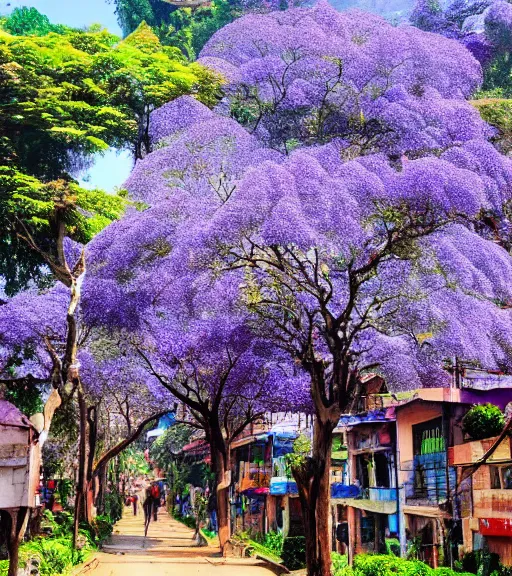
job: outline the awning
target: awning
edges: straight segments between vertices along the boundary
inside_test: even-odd
[[[209,453],[209,444],[203,439],[199,439],[188,444],[183,447],[182,452],[186,453],[190,455],[205,455]]]
[[[404,514],[426,517],[435,518],[451,518],[450,514],[444,511],[437,507],[431,506],[423,506],[405,505],[403,509]]]
[[[397,514],[397,505],[396,501],[376,501],[363,499],[347,498],[331,498],[331,503],[343,505],[380,514]]]
[[[247,436],[235,441],[231,445],[231,449],[235,449],[248,444],[252,444],[258,442],[267,442],[269,434],[265,433],[266,434],[253,435]]]

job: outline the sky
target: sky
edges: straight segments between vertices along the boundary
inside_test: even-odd
[[[47,15],[52,23],[64,24],[72,27],[81,28],[95,23],[99,23],[115,34],[121,35],[121,31],[117,22],[114,10],[114,5],[109,3],[105,0],[0,0],[0,15],[6,15],[15,8],[25,6],[34,7],[42,13]],[[119,152],[111,149],[103,155],[98,155],[95,163],[86,174],[80,175],[78,179],[81,185],[89,189],[98,188],[111,192],[117,187],[121,186],[128,176],[132,167],[132,155],[126,151]]]
[[[0,13],[4,14],[17,7],[26,6],[33,6],[40,12],[47,15],[53,23],[63,24],[75,27],[82,27],[97,23],[101,24],[112,32],[121,35],[121,31],[117,22],[114,12],[114,5],[109,3],[105,0],[0,0]]]

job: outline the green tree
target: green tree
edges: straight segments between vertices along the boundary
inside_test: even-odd
[[[60,33],[64,33],[71,29],[62,25],[55,25],[51,23],[47,16],[42,14],[35,7],[22,7],[20,8],[15,8],[9,16],[5,18],[3,25],[4,30],[14,35],[29,35],[44,36],[51,32]]]
[[[195,63],[189,63],[177,48],[163,46],[157,36],[144,21],[136,30],[109,52],[100,54],[95,58],[93,75],[105,91],[109,93],[112,104],[132,118],[136,125],[136,132],[132,139],[135,157],[140,158],[151,150],[149,135],[149,116],[154,109],[173,99],[185,94],[193,94],[204,104],[211,106],[217,102],[220,77]]]
[[[138,158],[150,149],[148,132],[149,116],[153,109],[182,94],[193,94],[203,102],[211,105],[216,101],[219,79],[198,64],[188,64],[177,48],[163,47],[147,25],[142,24],[137,31],[123,41],[106,31],[93,28],[88,31],[67,30],[63,35],[51,31],[45,35],[15,36],[0,30],[0,189],[0,274],[4,279],[6,292],[10,295],[33,281],[45,284],[51,279],[41,254],[54,251],[56,236],[52,217],[67,226],[66,235],[84,243],[121,212],[122,199],[80,189],[73,178],[94,156],[110,147],[131,148]],[[67,222],[62,221],[62,201],[65,205]],[[86,219],[79,216],[84,209],[90,210]]]
[[[194,8],[186,7],[177,7],[163,0],[111,0],[115,5],[119,23],[125,35],[132,34],[142,22],[146,22],[153,30],[163,45],[177,47],[190,60],[194,60],[204,45],[215,32],[241,14],[240,3],[227,0],[215,0],[210,4]]]

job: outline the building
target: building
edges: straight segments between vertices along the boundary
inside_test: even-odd
[[[292,452],[295,439],[302,433],[310,434],[310,420],[306,415],[298,414],[281,413],[267,415],[264,421],[253,425],[247,429],[243,436],[233,442],[231,450],[233,483],[230,490],[231,512],[231,532],[244,531],[264,534],[270,531],[280,531],[285,536],[303,534],[302,517],[297,487],[286,460],[286,455]]]
[[[464,387],[423,389],[415,391],[412,397],[404,400],[395,406],[397,433],[398,484],[402,490],[399,522],[404,526],[409,548],[414,547],[417,557],[435,567],[451,563],[460,557],[464,544],[463,528],[465,524],[467,533],[468,523],[463,522],[464,511],[470,503],[468,497],[470,490],[462,493],[458,481],[460,474],[454,464],[467,453],[466,443],[461,426],[462,419],[472,405],[491,402],[503,409],[512,398],[512,390],[504,388],[496,389],[479,388],[474,380],[469,379]],[[476,549],[483,546],[482,533],[475,539]],[[466,551],[475,547],[468,544],[469,534],[466,538]],[[507,512],[512,514],[512,507]]]
[[[333,543],[336,550],[342,553],[347,549],[350,557],[358,553],[386,551],[386,540],[398,537],[397,508],[396,439],[395,415],[391,397],[382,378],[371,374],[365,381],[365,394],[360,401],[357,414],[342,417],[336,430],[332,458],[333,458],[331,492],[331,500],[333,524]]]

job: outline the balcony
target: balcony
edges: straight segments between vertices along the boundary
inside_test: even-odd
[[[510,519],[512,512],[512,489],[489,489],[487,490],[473,490],[473,516],[479,518]]]
[[[448,449],[448,457],[450,466],[474,463],[481,459],[484,455],[493,445],[497,438],[490,438],[485,440],[466,442],[466,443],[454,446]],[[506,461],[512,459],[512,451],[509,438],[505,438],[500,444],[496,450],[489,459],[488,462],[491,463],[498,461]]]
[[[359,498],[361,493],[361,489],[357,486],[353,485],[349,485],[339,482],[331,483],[331,498],[339,499],[350,498]]]
[[[447,467],[447,459],[446,452],[434,452],[436,453],[416,455],[412,462],[403,463],[403,470],[410,470],[409,481],[405,483],[406,491],[406,501],[408,505],[421,506],[436,506],[448,500],[448,490],[455,487],[456,477],[455,469]]]
[[[376,501],[397,501],[397,492],[396,488],[386,488],[374,487],[372,488],[366,488],[361,490],[360,498]]]
[[[331,487],[331,498],[341,504],[375,513],[391,515],[396,514],[397,508],[397,492],[395,488],[377,488],[375,487],[362,489],[354,485],[332,484]]]

